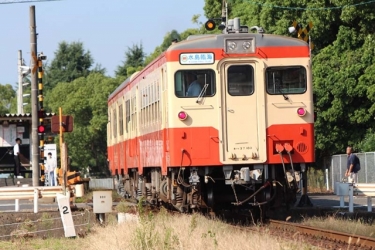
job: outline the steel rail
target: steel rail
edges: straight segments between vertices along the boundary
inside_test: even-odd
[[[302,234],[318,237],[325,239],[328,239],[333,241],[345,243],[349,245],[364,247],[371,249],[375,249],[375,238],[368,237],[351,234],[335,231],[324,229],[292,223],[281,221],[273,220],[269,220],[269,225],[271,228],[275,228],[298,232]]]

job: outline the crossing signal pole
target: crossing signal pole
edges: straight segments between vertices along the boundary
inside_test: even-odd
[[[39,122],[38,126],[39,144],[39,148],[40,152],[39,156],[39,165],[41,169],[41,176],[44,176],[44,172],[45,168],[44,163],[44,135],[46,131],[44,121],[45,116],[45,112],[43,102],[44,97],[43,96],[43,65],[42,60],[46,60],[46,56],[43,55],[43,53],[40,53],[37,58],[38,64],[38,93],[39,107],[38,114]]]
[[[38,101],[37,84],[37,75],[36,73],[38,65],[37,56],[36,58],[37,52],[37,42],[36,25],[35,6],[30,6],[30,47],[32,59],[31,72],[31,97],[32,131],[31,135],[32,143],[32,182],[34,187],[39,186],[39,178],[40,172],[39,161],[38,138],[38,130],[37,132],[38,124],[38,106],[37,99]]]

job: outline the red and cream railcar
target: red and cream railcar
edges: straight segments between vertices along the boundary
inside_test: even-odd
[[[119,177],[119,189],[125,195],[137,198],[142,197],[153,203],[167,203],[182,211],[193,208],[219,206],[227,204],[238,205],[257,205],[266,203],[277,195],[276,182],[284,183],[289,193],[295,198],[301,168],[314,161],[314,122],[310,51],[307,43],[297,39],[268,34],[243,32],[246,27],[236,25],[241,29],[223,34],[190,36],[187,40],[173,44],[161,55],[141,71],[134,74],[119,86],[110,96],[108,102],[108,157],[112,173]],[[194,81],[199,92],[189,93],[190,81]]]

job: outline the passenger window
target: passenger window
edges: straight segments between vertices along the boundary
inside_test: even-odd
[[[292,66],[288,67],[273,67],[267,68],[266,73],[266,78],[267,92],[270,94],[284,95],[285,94],[301,94],[305,92],[307,88],[306,69],[301,66]]]
[[[180,70],[175,73],[175,95],[180,98],[187,97],[197,97],[201,95],[204,96],[211,96],[215,95],[216,91],[215,76],[213,70]]]
[[[233,65],[228,68],[227,78],[228,92],[230,95],[235,96],[247,96],[253,94],[254,90],[254,71],[252,66],[248,65]]]

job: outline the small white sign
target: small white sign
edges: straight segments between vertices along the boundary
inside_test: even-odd
[[[93,194],[93,212],[96,213],[108,213],[112,212],[112,191],[94,191]]]
[[[57,194],[57,197],[58,205],[65,233],[65,237],[76,237],[76,233],[74,224],[70,207],[69,201],[69,197],[61,194]]]
[[[24,133],[25,131],[25,127],[17,127],[17,133]]]
[[[180,63],[185,65],[194,64],[213,64],[215,59],[214,58],[214,53],[183,53],[181,54],[180,55]]]

